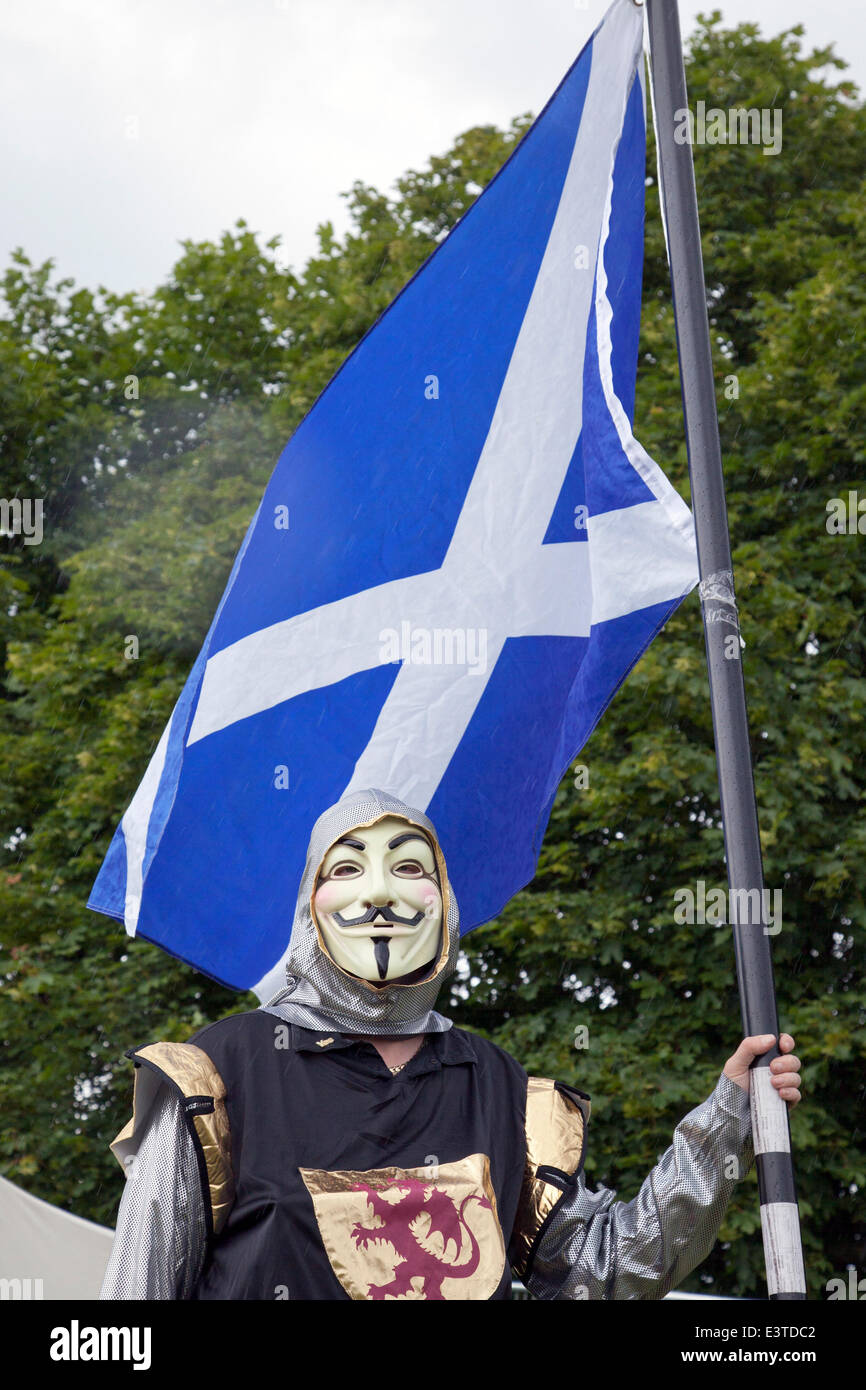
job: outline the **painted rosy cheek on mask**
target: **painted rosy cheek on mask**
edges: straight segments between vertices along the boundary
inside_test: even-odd
[[[353,895],[350,888],[347,894],[347,884],[338,880],[327,880],[321,884],[315,893],[315,905],[324,912],[330,912],[335,909],[339,910],[341,906],[352,899]]]
[[[405,903],[410,904],[413,909],[423,911],[428,915],[435,910],[441,900],[438,890],[431,882],[429,878],[420,878],[408,879],[400,877],[394,885],[395,892]]]

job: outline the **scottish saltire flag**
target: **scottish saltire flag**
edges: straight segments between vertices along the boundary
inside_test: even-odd
[[[268,997],[284,984],[282,966],[311,828],[319,813],[351,789],[380,788],[429,813],[440,835],[466,931],[494,916],[532,876],[559,781],[633,665],[698,578],[693,522],[686,505],[632,435],[643,254],[645,139],[641,8],[616,0],[558,89],[502,170],[349,357],[288,442],[243,542],[207,639],[100,871],[89,904],[217,979]]]

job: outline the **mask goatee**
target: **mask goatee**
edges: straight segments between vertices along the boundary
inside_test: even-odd
[[[382,981],[386,978],[389,966],[390,950],[389,938],[385,937],[372,938],[374,949],[374,955],[379,977]]]

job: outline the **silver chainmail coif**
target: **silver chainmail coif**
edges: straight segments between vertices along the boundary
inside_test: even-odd
[[[425,814],[377,788],[350,793],[320,815],[313,828],[298,897],[286,964],[287,986],[264,1005],[263,1010],[306,1028],[341,1032],[389,1035],[445,1032],[452,1023],[432,1008],[444,980],[455,970],[459,946],[459,910],[448,881],[445,861],[433,823]],[[379,988],[355,977],[337,965],[327,953],[318,933],[312,910],[312,899],[322,861],[331,845],[348,831],[370,824],[386,816],[399,816],[425,830],[432,842],[443,903],[443,930],[438,958],[429,976],[414,984],[391,984]]]

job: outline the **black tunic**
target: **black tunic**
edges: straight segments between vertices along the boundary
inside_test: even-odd
[[[398,1074],[392,1075],[373,1045],[333,1033],[312,1032],[258,1010],[221,1020],[189,1040],[209,1055],[225,1083],[236,1198],[193,1296],[198,1299],[489,1298],[510,1298],[511,1273],[507,1253],[524,1177],[527,1074],[513,1058],[492,1043],[457,1028],[432,1035]]]

